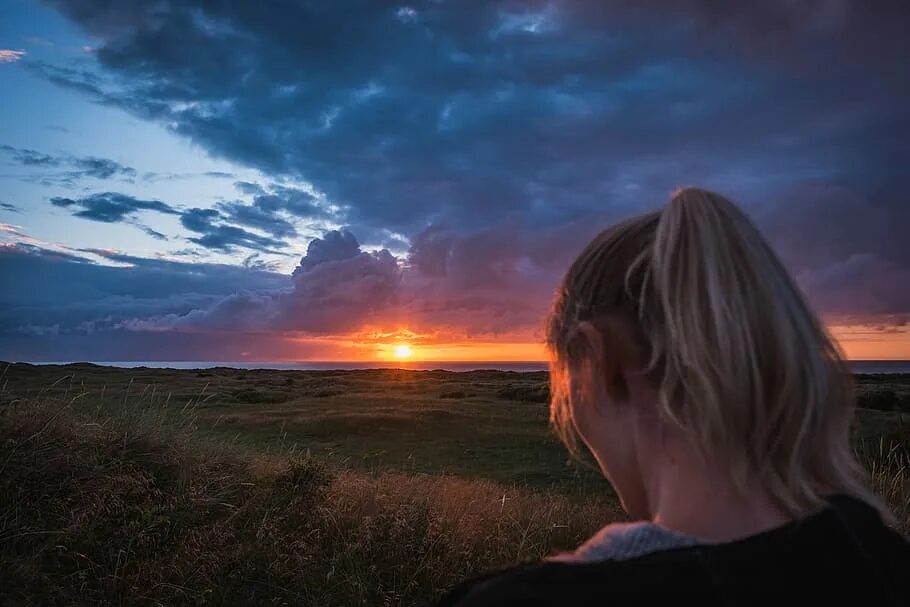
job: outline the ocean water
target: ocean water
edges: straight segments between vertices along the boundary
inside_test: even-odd
[[[906,360],[865,360],[863,361],[849,361],[849,366],[854,373],[863,374],[906,374],[910,373],[910,361]]]
[[[213,361],[77,361],[106,366],[128,368],[146,367],[150,368],[203,369],[222,367],[243,369],[306,370],[350,370],[383,369],[438,370],[456,371],[495,370],[522,372],[547,370],[547,363],[535,361],[525,362],[477,362],[445,361],[441,362],[411,361],[334,362],[330,361],[261,361],[257,362]],[[69,364],[76,361],[33,363],[36,364]]]
[[[216,367],[228,367],[242,369],[310,370],[348,370],[389,368],[419,370],[441,370],[454,371],[497,370],[521,372],[547,370],[547,363],[538,361],[520,362],[427,362],[423,361],[391,362],[238,362],[209,361],[105,361],[92,363],[97,365],[128,368],[147,367],[151,368],[204,369]],[[868,374],[910,374],[910,360],[857,360],[848,362],[853,373]],[[66,364],[72,361],[37,364]]]

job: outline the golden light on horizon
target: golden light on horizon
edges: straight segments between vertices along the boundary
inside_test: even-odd
[[[394,355],[396,359],[402,360],[411,358],[413,354],[411,347],[405,344],[395,346],[394,351]]]
[[[305,348],[309,350],[307,357],[286,357],[290,360],[350,362],[418,362],[427,364],[437,362],[545,362],[548,356],[544,345],[533,336],[516,335],[499,341],[473,339],[457,336],[450,338],[412,332],[397,331],[374,335],[357,334],[319,338],[304,337],[290,338],[296,350]],[[859,325],[832,324],[828,326],[849,360],[910,360],[910,326],[897,327],[886,331]]]
[[[828,328],[843,350],[848,360],[905,360],[910,358],[910,326],[896,326],[887,330],[861,325],[829,325]]]

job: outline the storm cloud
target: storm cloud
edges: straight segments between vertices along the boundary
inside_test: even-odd
[[[289,290],[265,295],[244,290],[232,294],[207,307],[151,319],[136,319],[127,325],[135,331],[207,331],[300,332],[312,335],[334,335],[390,327],[460,339],[473,336],[493,337],[517,333],[529,338],[539,327],[550,296],[566,264],[581,245],[576,236],[592,233],[590,228],[574,226],[550,230],[528,232],[519,225],[504,225],[463,235],[436,226],[419,235],[407,257],[401,261],[385,250],[370,252],[362,250],[354,234],[335,230],[311,241],[307,251],[291,275]]]
[[[463,335],[535,334],[553,289],[570,258],[599,230],[618,218],[660,206],[677,186],[696,184],[729,194],[761,226],[812,301],[828,321],[899,327],[910,316],[910,246],[904,232],[910,221],[906,192],[910,190],[910,77],[907,3],[850,0],[795,3],[781,0],[735,6],[703,0],[424,3],[406,6],[379,2],[280,2],[51,0],[51,4],[98,42],[91,59],[71,66],[22,61],[51,82],[165,127],[211,154],[265,174],[264,182],[237,181],[237,200],[221,199],[212,206],[141,208],[110,193],[58,200],[86,220],[123,221],[142,211],[177,214],[190,242],[215,251],[283,252],[319,231],[280,293],[241,285],[195,306],[120,319],[120,330],[142,335],[165,331],[219,334],[234,326],[250,331],[328,334],[370,327],[407,327]],[[50,167],[57,159],[29,150],[6,150],[21,162]]]
[[[871,194],[899,155],[907,155],[906,139],[888,125],[906,125],[903,109],[910,81],[904,63],[909,44],[897,25],[902,14],[896,3],[817,2],[800,9],[787,2],[765,2],[746,11],[727,10],[711,2],[582,2],[558,5],[510,2],[422,5],[404,12],[383,2],[321,10],[319,3],[285,2],[270,6],[221,2],[106,3],[87,0],[64,0],[52,3],[105,42],[96,57],[113,79],[108,87],[75,74],[57,76],[76,85],[95,86],[104,99],[151,118],[167,121],[176,131],[238,162],[311,181],[331,199],[353,207],[352,221],[365,221],[414,233],[430,218],[475,225],[521,211],[564,218],[607,204],[655,199],[682,182],[706,183],[744,194],[809,179],[837,179]]]
[[[189,347],[185,340],[173,335],[169,349],[166,339],[149,338],[121,327],[135,318],[159,317],[171,313],[184,314],[198,308],[214,304],[240,288],[266,293],[287,289],[287,276],[257,269],[218,264],[184,263],[161,259],[145,258],[99,249],[67,252],[55,251],[28,244],[0,245],[0,271],[6,287],[0,291],[0,358],[10,359],[59,360],[61,356],[74,358],[120,356],[119,360],[130,360],[129,352],[145,352],[143,344],[154,343],[158,353],[167,353],[166,358],[180,354],[177,344]],[[186,351],[207,352],[210,357],[217,351],[210,349],[217,338],[205,344],[196,344]],[[93,255],[113,265],[91,261],[85,254]]]

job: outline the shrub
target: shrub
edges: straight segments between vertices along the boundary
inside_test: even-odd
[[[238,402],[253,404],[275,404],[285,402],[290,399],[289,393],[281,391],[275,391],[267,392],[249,388],[237,390],[231,394]]]
[[[527,402],[544,403],[549,402],[550,397],[548,384],[528,385],[514,384],[510,384],[496,392],[497,396],[503,399]]]
[[[910,393],[905,393],[900,396],[898,400],[898,409],[903,412],[910,412]]]
[[[467,394],[463,391],[453,391],[449,392],[445,392],[440,395],[440,399],[461,399],[466,398]]]
[[[333,389],[329,388],[327,389],[319,389],[314,391],[310,393],[310,396],[317,398],[327,398],[344,394],[344,391],[340,389]]]
[[[864,408],[873,409],[884,411],[891,411],[895,409],[898,401],[896,394],[893,390],[872,390],[858,395],[857,401],[857,405]]]

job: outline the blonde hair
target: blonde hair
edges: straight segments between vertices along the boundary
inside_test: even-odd
[[[547,325],[547,343],[551,358],[551,421],[571,450],[577,445],[571,415],[568,373],[591,372],[592,358],[585,337],[577,330],[579,323],[618,314],[631,320],[648,362],[646,370],[657,389],[661,415],[684,430],[706,458],[723,458],[737,487],[744,488],[749,479],[758,479],[783,508],[796,516],[818,508],[829,493],[845,493],[884,508],[865,483],[865,477],[850,448],[849,437],[854,408],[852,378],[835,343],[804,300],[794,282],[757,229],[735,205],[719,194],[696,188],[677,190],[664,209],[629,219],[601,232],[572,263],[556,295]]]

